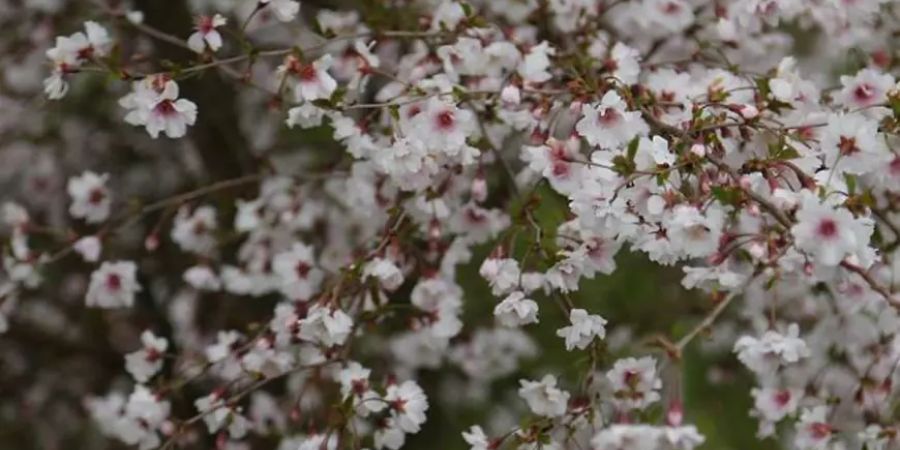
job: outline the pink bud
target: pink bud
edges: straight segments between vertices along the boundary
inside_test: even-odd
[[[681,425],[683,418],[683,408],[682,404],[680,400],[673,400],[668,409],[666,416],[667,424],[670,426],[676,427]]]
[[[699,157],[705,157],[706,153],[706,146],[700,143],[696,143],[691,146],[690,151]]]
[[[507,85],[501,92],[501,100],[505,103],[509,105],[517,105],[521,102],[521,97],[519,88],[513,85]]]
[[[751,105],[739,105],[739,112],[743,118],[748,120],[757,117],[759,114],[759,110],[755,106]]]
[[[441,237],[441,230],[440,223],[436,220],[432,220],[429,227],[429,238],[432,240],[439,240]]]
[[[471,196],[476,202],[481,203],[485,201],[487,197],[488,192],[486,180],[483,173],[479,172],[473,180],[471,187]]]
[[[757,259],[761,259],[765,256],[766,250],[766,246],[759,242],[752,242],[747,248],[750,255]]]
[[[219,433],[216,437],[216,449],[219,450],[223,450],[225,447],[227,443],[227,434],[223,432],[224,433]]]
[[[147,236],[144,242],[144,246],[147,251],[152,252],[158,249],[160,242],[158,234],[154,232]]]

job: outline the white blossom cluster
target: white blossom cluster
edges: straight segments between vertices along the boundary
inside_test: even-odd
[[[900,449],[900,417],[897,412],[900,351],[900,3],[893,0],[425,0],[348,3],[342,11],[295,0],[198,0],[141,12],[138,2],[0,1],[0,23],[15,15],[13,38],[0,36],[0,47],[15,49],[0,72],[0,182],[3,186],[0,330],[23,347],[11,352],[0,342],[0,366],[19,374],[57,339],[63,344],[55,370],[67,371],[69,359],[95,357],[89,377],[32,377],[21,407],[76,400],[74,417],[88,417],[103,436],[143,450],[185,448],[310,450],[432,448],[428,433],[464,408],[490,407],[481,424],[466,423],[458,442],[473,449],[693,450],[706,442],[684,388],[695,351],[729,360],[754,384],[745,394],[760,437],[800,450]],[[652,331],[612,304],[632,299],[597,298],[584,286],[621,275],[623,258],[641,258],[675,272],[686,294],[659,300],[660,315]],[[176,33],[160,14],[185,14],[193,26]],[[710,369],[704,383],[723,375]]]

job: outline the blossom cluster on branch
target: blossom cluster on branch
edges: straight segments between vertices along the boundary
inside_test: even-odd
[[[430,424],[436,403],[501,403],[497,420],[472,424],[457,439],[474,449],[692,450],[705,442],[682,391],[686,349],[704,339],[701,351],[724,347],[755,381],[748,393],[759,436],[799,450],[900,448],[897,386],[900,351],[900,137],[900,3],[892,0],[397,0],[384,1],[196,0],[188,2],[0,0],[1,21],[14,32],[0,42],[14,52],[0,82],[0,180],[4,185],[0,327],[8,341],[0,363],[24,378],[44,351],[95,363],[98,372],[83,380],[65,375],[27,381],[27,406],[68,401],[106,438],[140,449],[400,449]],[[629,339],[632,324],[577,294],[589,280],[611,277],[626,252],[679,271],[681,285],[705,300],[687,316],[662,320],[688,324]],[[563,352],[571,363],[549,372],[533,362],[549,352]],[[553,349],[537,342],[548,326]],[[472,315],[486,301],[493,316]]]

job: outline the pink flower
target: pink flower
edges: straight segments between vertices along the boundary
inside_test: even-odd
[[[227,19],[218,13],[213,16],[199,16],[196,22],[195,32],[189,37],[187,43],[190,48],[198,53],[203,53],[207,48],[213,52],[217,51],[223,46],[222,38],[216,28],[227,24]]]
[[[329,99],[337,87],[337,83],[328,72],[333,62],[331,55],[327,54],[310,63],[304,62],[292,55],[288,56],[283,64],[278,67],[278,73],[282,76],[290,76],[289,80],[293,83],[295,101],[299,103],[321,99]]]
[[[127,123],[138,126],[145,126],[149,135],[155,139],[162,132],[171,138],[183,137],[186,133],[187,127],[196,123],[197,113],[197,106],[192,102],[185,99],[178,99],[179,89],[175,82],[164,75],[154,75],[134,83],[132,92],[119,100],[119,105],[129,110],[125,117]]]

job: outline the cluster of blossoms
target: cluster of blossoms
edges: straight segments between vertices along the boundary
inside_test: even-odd
[[[310,450],[427,448],[442,419],[482,404],[491,408],[456,439],[472,449],[692,450],[707,441],[698,427],[685,422],[698,414],[683,390],[693,350],[734,363],[755,383],[746,396],[760,437],[800,450],[900,449],[899,383],[900,345],[900,3],[889,0],[420,0],[404,2],[351,2],[341,12],[292,0],[198,0],[164,8],[145,2],[27,2],[20,27],[39,22],[43,27],[22,37],[21,66],[4,70],[0,95],[0,181],[7,187],[2,210],[3,253],[0,268],[0,329],[11,339],[0,347],[0,362],[19,385],[20,407],[60,411],[54,402],[70,403],[48,426],[86,416],[103,436],[143,450],[185,448]],[[610,305],[618,300],[582,295],[587,285],[613,279],[626,252],[675,273],[696,301],[654,321],[651,331]],[[50,374],[59,355],[97,365],[84,379]],[[54,37],[56,24],[89,11],[91,19],[77,33]],[[81,117],[65,108],[71,102],[92,112]],[[43,91],[49,103],[22,101]]]

